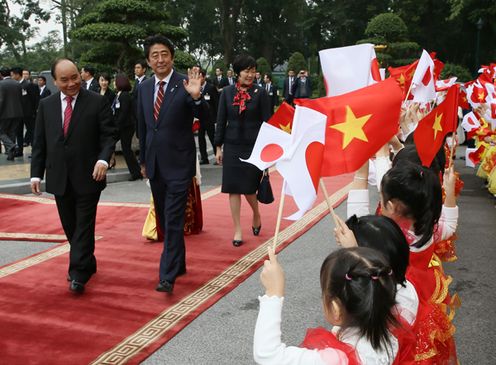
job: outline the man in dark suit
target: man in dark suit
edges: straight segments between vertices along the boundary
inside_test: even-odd
[[[263,86],[266,90],[269,97],[270,103],[270,108],[271,116],[274,112],[274,108],[279,104],[278,90],[276,85],[272,83],[272,78],[270,74],[266,73],[265,75],[264,73],[264,86]]]
[[[147,65],[144,60],[138,60],[134,66],[135,82],[131,93],[133,102],[133,110],[134,116],[136,123],[135,129],[137,138],[139,138],[138,126],[137,121],[137,96],[138,94],[137,89],[146,78]]]
[[[39,89],[37,84],[33,83],[31,79],[31,74],[29,70],[23,68],[22,73],[22,80],[21,85],[24,91],[26,89],[26,94],[23,98],[23,108],[25,112],[23,120],[24,125],[26,129],[25,134],[23,138],[22,145],[24,147],[31,145],[32,143],[35,124],[36,112],[38,108],[38,104],[40,99]],[[18,154],[21,156],[23,151],[19,144]],[[22,134],[22,129],[18,132]]]
[[[154,72],[154,77],[144,81],[138,89],[138,120],[140,139],[140,160],[143,177],[149,177],[157,215],[161,228],[165,231],[164,246],[160,261],[159,282],[155,290],[163,292],[172,293],[176,277],[186,272],[184,237],[184,218],[189,186],[195,173],[196,148],[192,130],[193,117],[199,118],[202,106],[201,89],[201,80],[199,74],[188,70],[188,78],[173,70],[174,56],[174,46],[168,38],[157,34],[146,39],[144,43],[144,51],[148,64]]]
[[[106,187],[106,173],[110,159],[115,147],[117,132],[113,120],[110,106],[106,98],[81,87],[81,78],[76,65],[70,59],[59,59],[54,62],[51,72],[59,92],[41,100],[38,111],[32,152],[31,175],[31,189],[34,194],[41,195],[40,182],[46,170],[46,191],[55,195],[56,204],[63,228],[70,244],[70,260],[67,278],[70,282],[69,289],[76,293],[82,293],[87,282],[98,269],[94,254],[95,242],[95,226],[97,206],[101,192]]]
[[[39,94],[40,100],[51,95],[51,91],[46,86],[46,77],[44,76],[38,76],[38,80]]]
[[[294,96],[294,92],[296,87],[296,82],[295,84],[296,79],[294,70],[290,69],[288,72],[288,77],[284,80],[283,93],[283,97],[285,101],[291,105],[293,105]]]
[[[206,71],[198,67],[201,78],[201,94],[204,100],[206,101],[205,106],[202,110],[200,118],[200,127],[198,133],[198,138],[200,154],[201,157],[200,164],[209,164],[206,139],[205,135],[206,133],[212,146],[215,156],[215,146],[214,142],[215,126],[217,116],[218,100],[218,93],[216,89],[213,85],[206,81]]]
[[[7,155],[7,160],[14,161],[16,146],[15,141],[18,127],[22,122],[23,115],[22,102],[22,88],[19,82],[11,78],[11,69],[2,68],[0,72],[3,78],[0,82],[0,139],[4,145]]]
[[[82,83],[82,87],[86,89],[86,90],[93,91],[99,93],[100,89],[99,83],[95,78],[96,71],[95,68],[89,65],[85,65],[81,70],[81,77],[84,82]]]
[[[308,72],[305,70],[301,70],[298,75],[297,79],[296,80],[296,85],[294,95],[295,98],[310,98],[312,94],[312,89],[311,80],[308,75]]]
[[[259,86],[262,87],[264,86],[264,81],[260,72],[257,71],[255,74],[255,76],[254,83]]]
[[[227,76],[224,82],[221,86],[223,87],[235,84],[237,80],[233,70],[229,69],[228,71],[227,69]]]
[[[215,71],[216,76],[214,78],[212,83],[219,93],[221,93],[220,92],[224,86],[228,85],[228,83],[227,79],[223,76],[223,72],[222,68],[216,68]]]

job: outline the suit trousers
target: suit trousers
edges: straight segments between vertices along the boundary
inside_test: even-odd
[[[83,283],[87,282],[97,269],[96,259],[94,255],[95,243],[95,228],[97,207],[101,192],[89,194],[78,194],[74,189],[71,183],[68,181],[66,190],[63,195],[56,195],[55,198],[62,226],[70,244],[70,253],[69,274],[72,279]]]
[[[202,161],[208,161],[207,145],[206,140],[205,134],[207,134],[213,149],[214,156],[216,152],[215,149],[214,139],[215,129],[214,123],[205,123],[206,125],[201,124],[198,133],[198,138],[200,154]]]
[[[131,146],[132,142],[132,138],[135,132],[135,128],[133,124],[123,127],[119,127],[119,135],[121,143],[122,151],[124,157],[129,171],[133,178],[141,177],[140,167],[137,161],[136,156],[132,150]]]
[[[22,119],[16,118],[12,118],[8,119],[4,119],[0,120],[0,140],[4,145],[6,152],[10,151],[11,149],[15,147],[15,142],[18,125],[22,123]]]
[[[33,117],[30,118],[28,118],[24,119],[24,123],[26,128],[26,132],[24,136],[24,140],[23,142],[28,144],[32,146],[34,130],[35,126],[35,118]]]
[[[167,181],[163,179],[157,165],[154,179],[150,181],[157,217],[164,234],[164,246],[160,261],[159,274],[160,282],[165,280],[170,283],[174,283],[177,276],[186,272],[185,248],[184,237],[184,220],[189,186],[192,179]]]

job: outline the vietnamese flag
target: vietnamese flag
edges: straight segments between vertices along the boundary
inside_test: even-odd
[[[267,122],[267,123],[288,133],[291,134],[293,120],[295,112],[295,108],[290,105],[289,103],[283,102],[276,111]]]
[[[420,158],[424,166],[429,167],[437,153],[443,144],[445,137],[447,133],[456,131],[458,115],[457,116],[459,85],[454,85],[449,89],[445,100],[420,121],[414,133],[414,141]]]
[[[465,110],[471,109],[470,108],[470,106],[468,102],[467,95],[465,88],[461,88],[459,94],[459,99],[458,103],[461,108]]]
[[[388,70],[390,74],[390,77],[396,79],[403,90],[405,96],[410,87],[412,79],[418,64],[419,60],[417,60],[411,64],[403,66],[397,67],[389,67]]]
[[[324,157],[321,170],[322,176],[334,176],[355,171],[359,168],[398,132],[400,110],[403,97],[401,89],[393,78],[389,78],[380,82],[349,93],[333,97],[326,97],[315,99],[296,99],[294,103],[319,111],[327,116]]]

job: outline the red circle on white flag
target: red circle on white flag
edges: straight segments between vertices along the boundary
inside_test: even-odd
[[[262,150],[260,154],[260,157],[263,162],[271,162],[276,160],[282,156],[284,151],[282,147],[280,145],[276,144],[267,144]]]

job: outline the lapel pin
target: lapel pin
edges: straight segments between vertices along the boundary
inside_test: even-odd
[[[258,89],[256,89],[255,88],[254,93],[257,93],[258,91]]]

